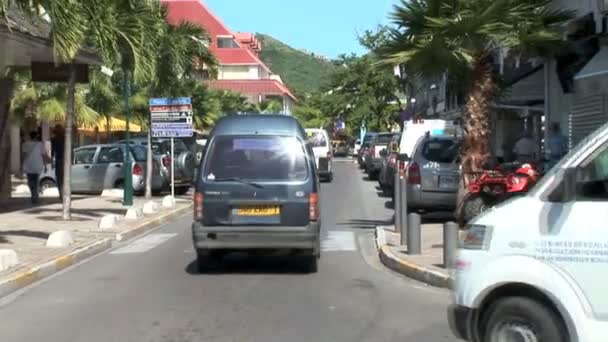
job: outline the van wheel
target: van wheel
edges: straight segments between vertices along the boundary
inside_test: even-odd
[[[536,342],[540,341],[567,342],[566,329],[560,318],[551,310],[545,306],[533,300],[523,297],[508,297],[498,301],[490,307],[488,314],[488,318],[484,327],[483,342],[520,341],[527,341]]]
[[[318,261],[319,257],[316,255],[310,255],[306,257],[306,262],[305,266],[306,268],[306,272],[309,273],[313,274],[318,272]]]
[[[217,268],[222,259],[223,255],[220,251],[198,250],[197,253],[197,268],[200,273],[204,273],[210,270]]]

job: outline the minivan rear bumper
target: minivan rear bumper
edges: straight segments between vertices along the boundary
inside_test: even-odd
[[[313,222],[306,226],[302,227],[276,226],[204,226],[199,222],[192,223],[192,233],[194,248],[199,249],[299,249],[312,250],[317,257],[320,253],[320,222]]]

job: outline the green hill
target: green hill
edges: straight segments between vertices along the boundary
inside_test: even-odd
[[[267,35],[261,34],[256,35],[262,44],[261,58],[271,69],[275,73],[281,76],[282,80],[293,90],[297,92],[312,92],[317,90],[327,81],[329,76],[337,67],[330,61],[314,54],[295,49]]]

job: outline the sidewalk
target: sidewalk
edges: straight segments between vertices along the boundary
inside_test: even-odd
[[[443,224],[422,224],[421,228],[422,246],[422,250],[420,255],[407,255],[407,246],[400,246],[400,234],[394,231],[394,226],[382,226],[376,227],[376,242],[379,252],[380,258],[383,264],[394,271],[409,277],[436,287],[451,288],[453,281],[450,270],[445,268],[443,264]]]
[[[164,207],[160,204],[164,198],[153,198],[154,205],[146,204],[150,207],[156,207],[156,212],[143,215],[139,209],[137,219],[126,219],[125,215],[128,208],[123,206],[121,198],[93,196],[92,197],[74,196],[72,200],[72,221],[62,221],[62,206],[57,198],[48,198],[43,205],[10,211],[0,210],[0,297],[30,284],[92,255],[110,249],[114,242],[129,239],[156,227],[161,223],[191,211],[191,200],[187,197],[177,198],[173,207]],[[54,233],[67,238],[68,243],[60,247],[46,247],[47,239]],[[111,228],[99,228],[100,221],[106,215],[118,215],[109,218]],[[141,209],[147,201],[143,198],[135,198],[133,207]],[[14,200],[21,206],[25,206],[27,198]]]

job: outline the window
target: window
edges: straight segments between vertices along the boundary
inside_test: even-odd
[[[134,146],[132,147],[131,148],[131,152],[133,157],[135,161],[142,162],[147,160],[147,148],[140,146]]]
[[[85,148],[79,149],[74,151],[74,163],[75,165],[84,164],[92,164],[94,160],[94,157],[97,149],[98,148],[95,147],[91,148]]]
[[[461,141],[449,140],[429,140],[425,142],[422,148],[422,157],[427,160],[431,162],[442,163],[453,163],[458,156],[461,144]]]
[[[394,136],[394,135],[390,134],[392,135],[380,135],[375,139],[374,144],[379,145],[388,145],[392,140]]]
[[[581,200],[608,200],[608,144],[601,147],[598,153],[594,153],[589,159],[582,164],[577,173],[577,198]]]
[[[307,132],[309,141],[312,145],[314,147],[326,147],[327,145],[327,140],[322,132]]]
[[[161,141],[152,141],[152,149],[154,154],[171,154],[171,144],[169,140],[163,140]],[[174,139],[174,152],[176,156],[189,150],[183,141],[178,139]]]
[[[219,48],[239,48],[239,45],[235,42],[234,38],[230,37],[218,37],[217,42],[218,49]]]
[[[118,163],[123,162],[124,159],[123,154],[123,149],[118,147],[103,147],[100,151],[99,156],[97,159],[97,163]]]
[[[203,174],[210,181],[226,178],[237,178],[258,181],[304,181],[308,176],[307,158],[304,145],[295,137],[268,136],[264,137],[254,136],[222,136],[215,139],[209,149],[209,155],[206,160],[206,169]]]

